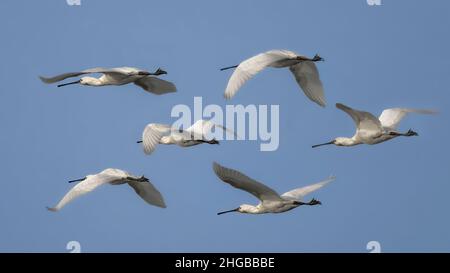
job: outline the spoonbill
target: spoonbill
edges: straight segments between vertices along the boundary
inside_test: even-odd
[[[313,148],[325,145],[333,144],[337,146],[352,146],[364,143],[371,145],[376,144],[401,136],[409,137],[412,136],[418,136],[418,133],[410,129],[405,133],[401,133],[397,131],[398,124],[408,113],[435,114],[436,112],[431,110],[400,108],[385,109],[378,119],[370,113],[363,111],[353,109],[340,103],[336,103],[336,107],[350,115],[356,125],[356,132],[352,138],[344,137],[339,137],[329,142],[312,146]]]
[[[222,68],[221,71],[233,68],[236,68],[228,82],[224,95],[225,99],[231,99],[245,82],[267,67],[281,68],[288,67],[293,74],[297,82],[308,98],[323,107],[325,107],[325,100],[323,88],[315,62],[324,60],[317,53],[312,59],[287,50],[271,50],[252,57],[242,62],[238,65]]]
[[[220,144],[216,139],[207,139],[208,134],[214,129],[219,128],[226,132],[232,133],[236,135],[233,131],[228,129],[221,125],[216,124],[208,120],[199,120],[187,129],[183,130],[164,124],[149,123],[145,128],[142,135],[142,140],[136,142],[143,143],[144,153],[148,155],[152,153],[155,149],[157,144],[164,144],[168,145],[175,144],[182,147],[189,147],[204,143],[211,144]]]
[[[50,208],[46,208],[51,211],[58,211],[67,204],[80,196],[92,191],[101,185],[105,184],[118,185],[128,183],[142,199],[149,204],[164,208],[166,207],[165,203],[161,194],[150,182],[149,179],[144,176],[135,176],[119,169],[108,168],[97,174],[91,175],[87,175],[86,177],[69,181],[69,183],[80,182],[71,189],[59,202],[55,207]]]
[[[159,95],[174,92],[176,92],[176,88],[174,84],[170,82],[157,78],[156,76],[167,74],[167,72],[159,68],[153,73],[136,68],[130,67],[119,67],[117,68],[94,68],[85,70],[78,72],[74,72],[66,73],[48,78],[40,76],[40,79],[45,83],[55,83],[71,77],[76,77],[87,74],[99,73],[104,74],[99,78],[90,77],[86,76],[82,77],[78,80],[72,82],[60,84],[57,86],[60,87],[74,84],[78,84],[90,86],[123,85],[133,83],[139,86],[149,92]]]
[[[236,212],[253,214],[272,213],[279,213],[288,211],[302,205],[307,205],[312,206],[321,204],[321,202],[313,198],[308,202],[300,201],[304,196],[319,189],[335,179],[335,177],[329,177],[327,180],[300,188],[295,189],[280,195],[272,189],[238,171],[224,167],[215,162],[213,164],[213,169],[216,175],[223,181],[238,189],[246,191],[258,198],[260,202],[257,206],[245,204],[241,205],[237,208],[227,211],[219,212],[218,215],[231,212]]]

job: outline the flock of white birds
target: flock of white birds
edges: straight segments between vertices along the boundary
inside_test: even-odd
[[[237,65],[224,68],[220,70],[235,69],[228,82],[223,96],[227,99],[231,99],[245,83],[259,72],[268,67],[281,68],[288,67],[300,87],[308,98],[322,107],[326,105],[323,87],[315,62],[324,61],[319,55],[309,58],[287,50],[271,50],[252,57]],[[302,205],[314,206],[322,203],[314,198],[307,202],[302,201],[306,195],[319,189],[336,178],[331,177],[321,182],[295,189],[280,195],[276,191],[236,170],[224,167],[214,161],[213,170],[218,178],[234,187],[248,192],[259,199],[260,203],[256,206],[244,204],[234,209],[217,213],[220,214],[235,212],[255,214],[268,213],[279,213],[288,211]],[[360,144],[377,144],[401,136],[418,136],[416,132],[409,130],[404,133],[397,131],[398,124],[405,115],[409,113],[432,114],[436,112],[430,110],[399,108],[385,109],[379,118],[370,113],[354,109],[337,102],[336,107],[350,115],[356,125],[356,132],[351,138],[345,137],[339,137],[329,142],[312,146],[316,147],[331,144],[339,146],[352,146]],[[133,83],[147,91],[158,95],[176,92],[176,87],[173,83],[163,80],[157,77],[168,73],[159,68],[153,73],[136,68],[128,67],[118,68],[94,68],[76,72],[62,74],[54,77],[40,77],[44,83],[55,83],[73,77],[83,76],[76,81],[60,84],[59,87],[75,84],[91,86],[123,85]],[[126,183],[132,187],[138,195],[148,203],[163,208],[167,207],[161,194],[145,176],[135,176],[122,170],[109,168],[95,175],[88,175],[83,178],[69,181],[69,183],[78,182],[59,202],[56,206],[47,209],[51,211],[57,211],[78,197],[92,191],[99,186],[105,184],[117,185]],[[153,152],[158,144],[173,144],[183,147],[187,147],[205,143],[210,144],[219,144],[218,140],[206,138],[207,134],[213,129],[219,128],[234,135],[233,131],[207,120],[198,120],[190,127],[184,130],[164,124],[151,123],[146,126],[143,132],[141,142],[145,155]],[[88,74],[103,74],[99,78],[84,76]]]

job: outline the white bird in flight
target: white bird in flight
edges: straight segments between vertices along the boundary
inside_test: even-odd
[[[225,99],[231,99],[237,92],[245,82],[267,67],[281,68],[288,67],[293,74],[297,82],[308,98],[323,107],[325,107],[325,100],[323,88],[315,62],[324,60],[318,54],[311,58],[306,57],[287,50],[271,50],[252,57],[242,62],[238,65],[222,68],[222,71],[227,69],[236,68],[228,82],[224,95]]]
[[[258,198],[260,202],[257,206],[245,204],[239,206],[238,208],[217,213],[219,215],[230,212],[236,212],[253,214],[272,213],[279,213],[288,211],[302,205],[307,205],[311,206],[320,204],[322,203],[314,198],[308,202],[303,202],[302,200],[304,196],[321,188],[335,179],[335,177],[331,177],[321,182],[300,188],[295,189],[280,195],[272,189],[261,183],[235,170],[224,167],[214,162],[213,165],[213,170],[220,179],[234,187],[248,192]]]
[[[175,144],[182,147],[188,147],[204,143],[211,144],[220,144],[216,139],[208,139],[208,134],[214,129],[219,128],[226,132],[232,133],[236,135],[233,131],[228,129],[223,126],[214,123],[208,120],[199,120],[188,128],[184,130],[173,127],[169,125],[152,123],[147,125],[144,130],[142,136],[142,140],[136,142],[138,143],[142,143],[145,155],[151,154],[155,149],[157,144],[164,144],[168,145]]]
[[[398,124],[408,113],[435,114],[436,112],[431,110],[400,108],[385,109],[382,113],[379,118],[377,118],[369,112],[362,111],[353,109],[338,102],[335,107],[342,110],[351,116],[356,126],[356,132],[352,138],[344,137],[339,137],[329,142],[312,146],[313,148],[325,145],[333,144],[337,146],[352,146],[360,144],[370,144],[368,145],[376,144],[401,136],[417,136],[418,134],[410,129],[405,133],[401,133],[397,131]]]
[[[139,86],[149,92],[159,95],[174,92],[176,92],[176,88],[174,84],[170,82],[157,78],[156,76],[167,74],[167,72],[159,68],[153,73],[136,68],[130,67],[121,67],[117,68],[94,68],[76,72],[67,73],[48,78],[40,76],[40,79],[45,83],[55,83],[71,77],[76,77],[87,74],[101,73],[103,75],[99,78],[85,76],[76,81],[57,85],[60,87],[73,84],[78,84],[91,86],[124,85],[129,83],[133,83]]]
[[[165,203],[161,194],[149,181],[145,176],[140,176],[140,177],[132,175],[120,169],[116,169],[108,168],[97,174],[93,175],[88,175],[83,178],[69,181],[69,183],[82,181],[74,186],[59,202],[54,208],[47,208],[51,211],[58,211],[67,204],[80,196],[92,191],[98,187],[104,184],[118,185],[128,183],[142,199],[149,204],[164,208],[166,207]]]

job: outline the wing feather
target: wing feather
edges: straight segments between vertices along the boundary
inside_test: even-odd
[[[71,72],[62,74],[52,77],[46,77],[40,76],[39,78],[45,83],[53,83],[58,82],[71,77],[77,77],[85,74],[98,73],[106,73],[111,72],[120,73],[115,70],[116,69],[111,69],[99,67],[95,68],[92,68],[77,72]]]
[[[161,194],[152,183],[148,182],[129,181],[128,183],[142,199],[148,203],[148,204],[157,206],[162,208],[166,208],[166,205],[163,198]]]
[[[388,128],[392,130],[396,130],[400,122],[406,115],[410,113],[429,114],[435,114],[438,112],[431,110],[422,109],[400,108],[392,108],[390,109],[385,109],[380,116],[379,119],[383,127]]]
[[[142,137],[142,143],[143,145],[144,153],[148,155],[152,153],[155,149],[162,137],[170,133],[173,130],[170,125],[152,123],[146,126],[143,132]]]
[[[52,208],[48,208],[49,210],[54,211],[58,211],[66,205],[71,202],[75,199],[83,195],[92,191],[98,187],[104,184],[117,180],[117,176],[101,173],[98,174],[87,176],[87,178],[76,185],[60,200],[56,206]]]
[[[322,83],[320,79],[318,70],[314,62],[310,61],[304,61],[289,67],[290,70],[293,74],[297,82],[308,98],[324,108],[326,104],[323,87]]]
[[[168,93],[177,92],[176,87],[173,83],[155,77],[149,76],[148,76],[135,81],[134,83],[139,86],[145,90],[154,94],[159,95]]]
[[[340,103],[336,103],[336,107],[350,115],[354,122],[357,128],[357,132],[360,137],[364,140],[364,138],[374,138],[378,136],[383,133],[383,129],[379,119],[372,115],[371,113],[354,109]]]
[[[224,95],[225,99],[231,99],[237,92],[243,84],[265,68],[278,61],[291,58],[296,55],[293,52],[285,50],[272,50],[264,53],[259,54],[248,59],[240,63],[233,73],[228,82]]]
[[[229,184],[234,187],[248,192],[253,195],[259,199],[263,202],[268,201],[277,201],[282,200],[278,193],[272,189],[261,183],[249,177],[238,171],[228,168],[222,166],[215,162],[213,164],[213,169],[216,175],[223,181]]]
[[[310,193],[315,191],[321,188],[329,183],[335,179],[334,175],[325,180],[314,184],[299,188],[289,191],[281,195],[282,198],[289,200],[296,200],[300,201],[302,198]]]

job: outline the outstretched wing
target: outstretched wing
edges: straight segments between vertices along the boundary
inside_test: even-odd
[[[101,185],[117,180],[117,176],[112,175],[103,173],[98,173],[100,174],[92,175],[88,176],[87,178],[76,185],[62,198],[56,206],[52,208],[47,208],[51,211],[56,211],[60,210],[64,206],[80,196],[92,191]]]
[[[284,50],[272,50],[264,53],[259,54],[248,59],[240,63],[233,73],[228,82],[224,95],[226,99],[231,99],[237,92],[241,86],[259,72],[265,68],[278,61],[291,58],[296,56],[296,54],[290,51]]]
[[[148,76],[135,81],[134,83],[142,88],[147,91],[158,95],[169,93],[176,92],[176,87],[173,83],[158,78],[156,77]]]
[[[172,129],[173,130],[171,126],[163,124],[159,124],[151,123],[146,126],[143,132],[142,137],[142,142],[145,154],[151,154],[155,149],[162,137],[171,133]]]
[[[259,199],[263,202],[268,201],[277,201],[282,200],[278,193],[272,189],[261,183],[254,180],[240,172],[235,170],[224,167],[215,162],[213,164],[213,169],[217,176],[223,181],[227,183],[236,188],[246,191],[250,193]]]
[[[300,188],[295,189],[287,192],[281,195],[282,198],[289,200],[301,200],[304,196],[321,188],[335,179],[334,175],[333,177],[330,177],[326,180],[310,185]]]
[[[185,130],[188,133],[196,139],[207,139],[207,136],[213,131],[211,130],[215,130],[218,128],[222,129],[224,131],[232,134],[236,137],[237,137],[236,133],[234,131],[223,126],[215,123],[209,120],[198,120],[191,126]]]
[[[304,61],[289,67],[290,70],[293,74],[297,82],[308,98],[324,108],[326,104],[325,100],[323,87],[322,83],[320,79],[318,70],[314,62],[310,61]]]
[[[379,136],[383,131],[383,129],[379,119],[374,116],[369,112],[361,111],[351,108],[340,103],[337,103],[336,106],[338,109],[342,110],[352,117],[356,125],[358,134],[364,138],[371,138]]]
[[[166,206],[163,198],[161,194],[150,182],[146,182],[128,181],[128,183],[142,199],[148,203],[148,204],[157,206],[162,208],[166,208]]]
[[[61,81],[67,78],[80,76],[85,74],[98,73],[109,73],[111,72],[116,73],[120,73],[113,69],[112,69],[97,67],[99,68],[93,68],[85,70],[78,72],[71,72],[62,74],[52,77],[44,77],[40,76],[40,79],[45,83],[53,83]]]
[[[396,130],[398,125],[403,118],[409,113],[430,114],[436,114],[437,112],[432,110],[420,109],[397,108],[392,108],[390,109],[385,109],[380,116],[379,119],[383,127],[388,128],[392,130]]]

